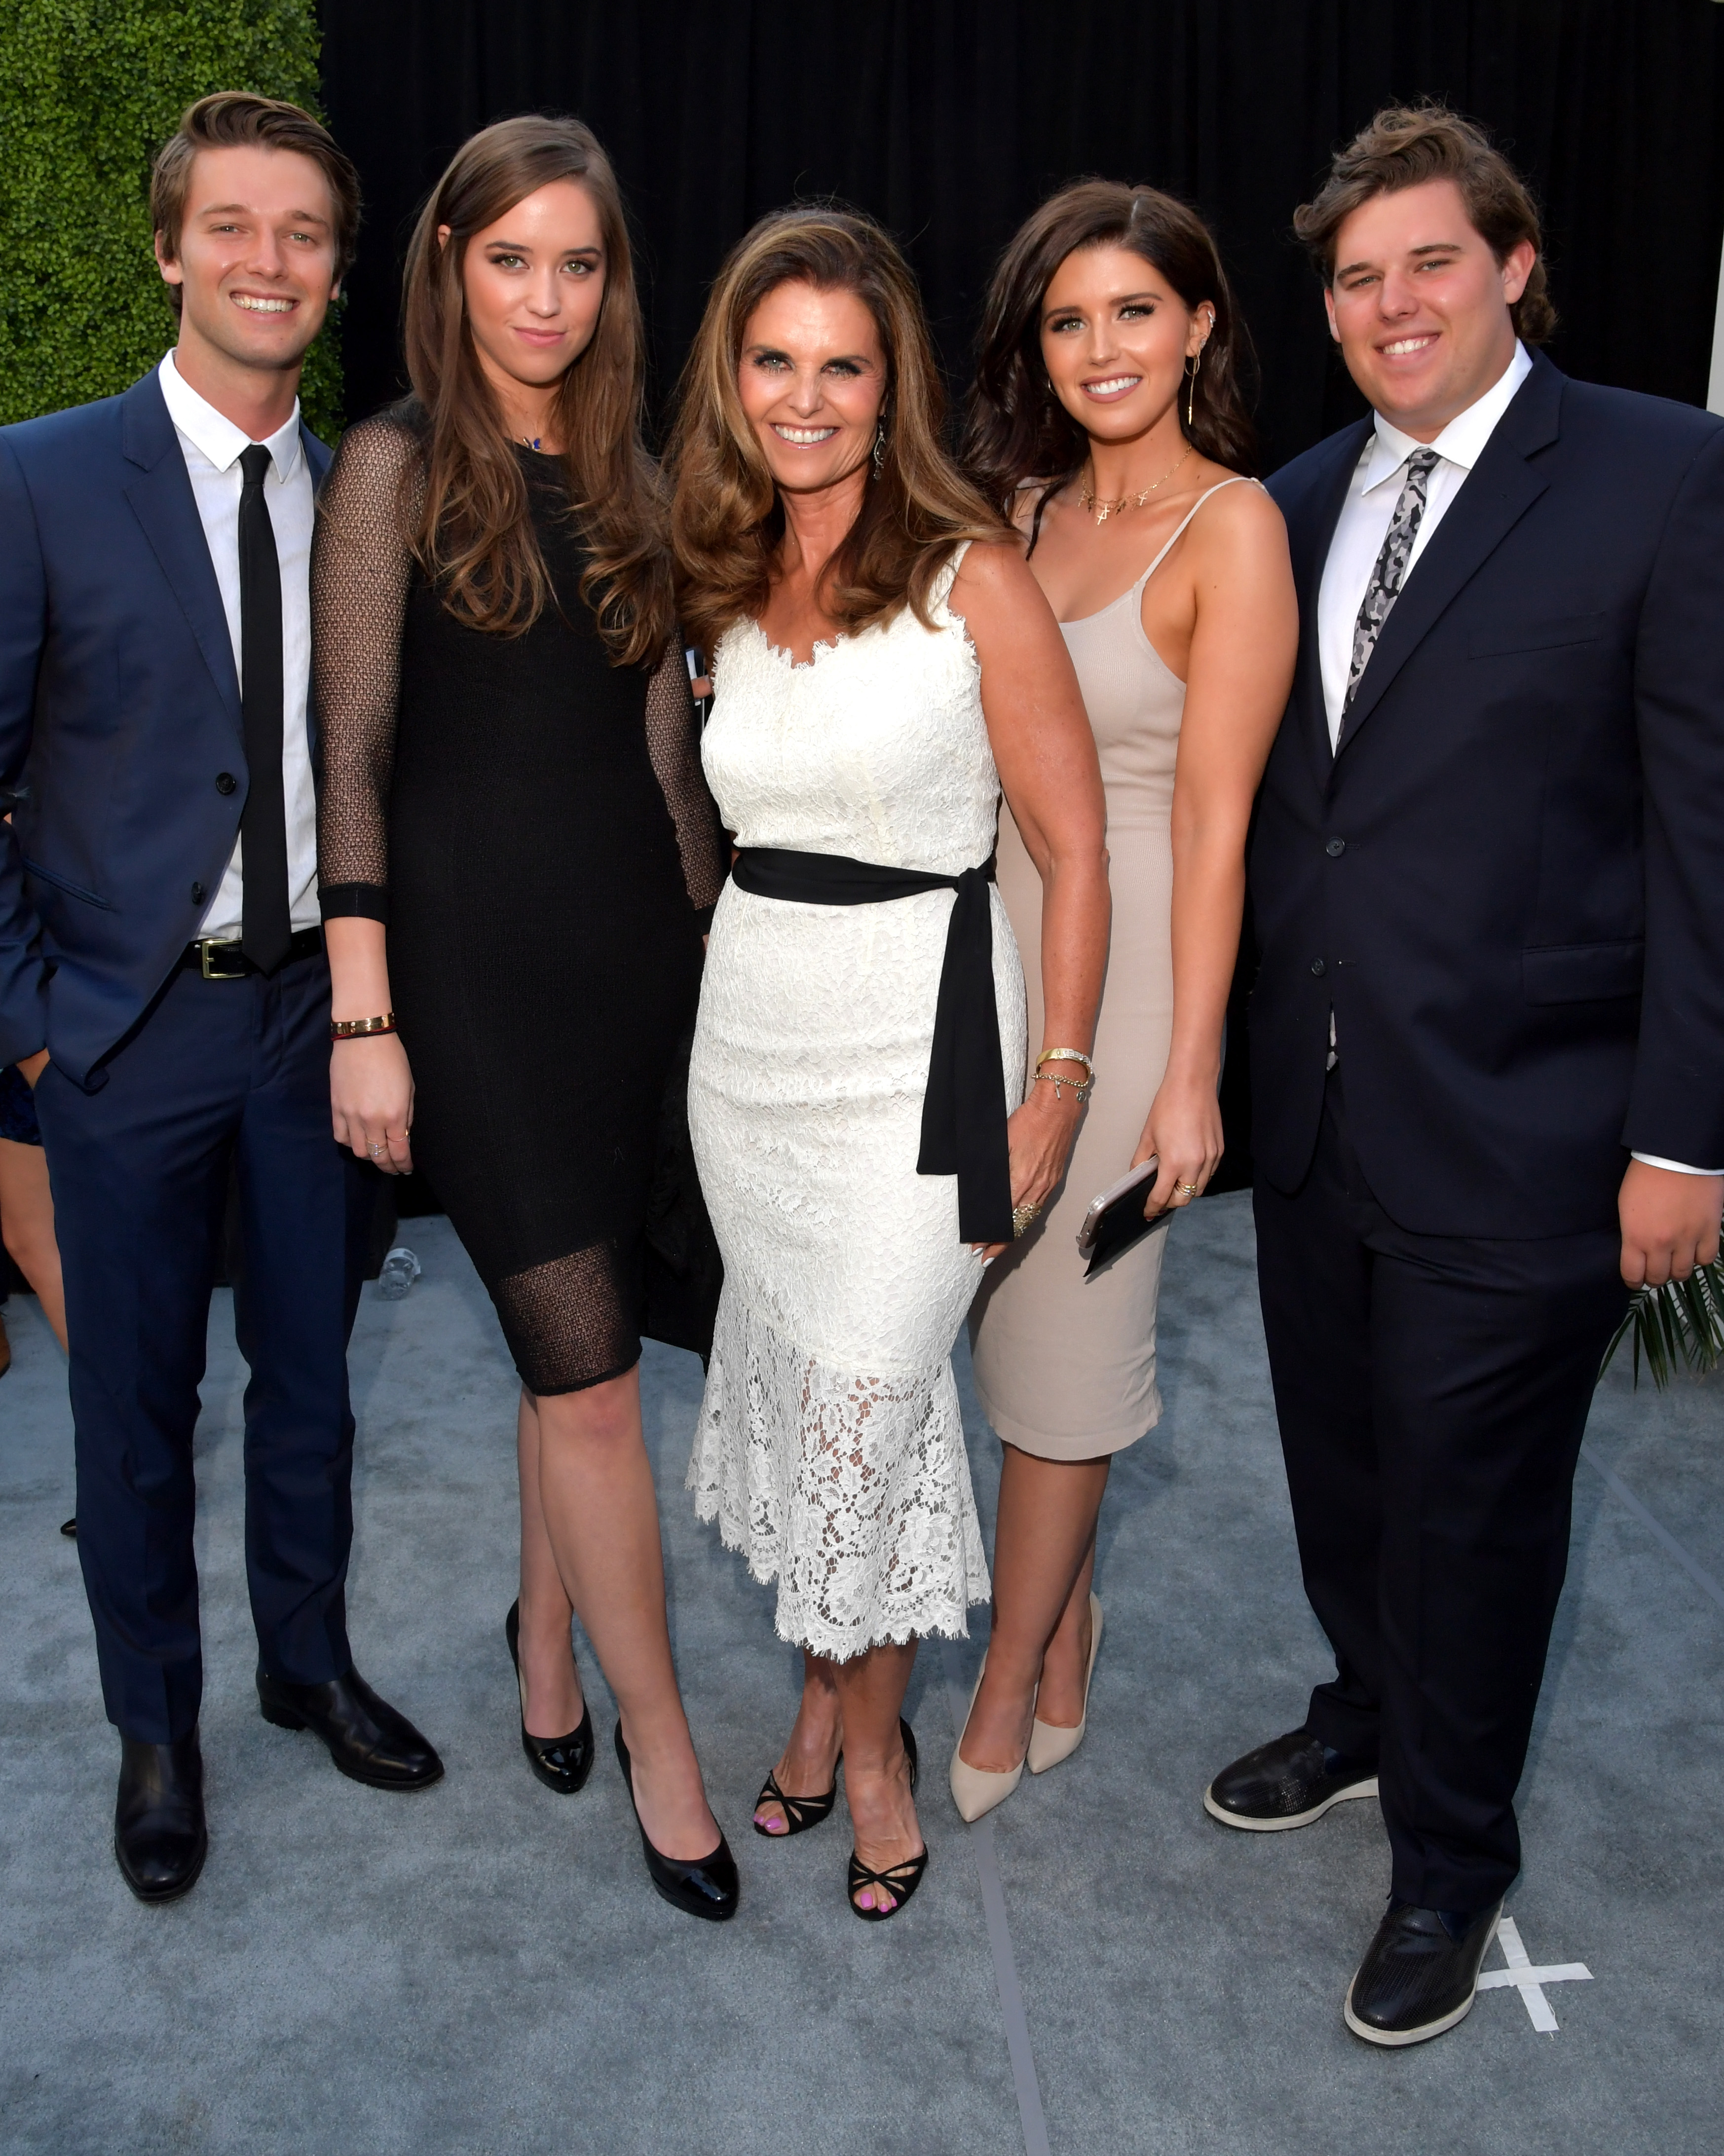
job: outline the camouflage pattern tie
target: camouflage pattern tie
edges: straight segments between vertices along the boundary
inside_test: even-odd
[[[1408,457],[1406,474],[1383,546],[1376,561],[1356,622],[1350,666],[1343,706],[1343,722],[1383,628],[1399,594],[1427,504],[1428,475],[1439,459],[1433,448],[1419,447]]]

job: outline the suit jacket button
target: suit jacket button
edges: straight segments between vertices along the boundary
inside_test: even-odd
[[[1322,977],[1326,972],[1326,962],[1320,957],[1311,962],[1310,970],[1313,976]]]
[[[1338,837],[1333,837],[1327,841],[1325,850],[1331,858],[1337,858],[1345,852],[1347,841]]]
[[[214,783],[218,793],[224,797],[231,795],[236,789],[237,782],[233,775],[225,771],[217,775]],[[1331,851],[1336,850],[1331,841]]]
[[[192,900],[193,903],[202,903],[205,897],[205,887],[201,881],[193,880],[190,888]]]

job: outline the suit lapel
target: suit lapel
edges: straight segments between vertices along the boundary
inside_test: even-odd
[[[240,691],[228,624],[197,505],[173,426],[153,372],[127,393],[122,405],[122,452],[133,470],[123,484],[123,490],[192,630],[214,684],[237,723],[241,721]]]
[[[332,453],[302,420],[300,432],[302,450],[306,458],[315,493],[326,475],[332,459]]]
[[[1326,793],[1333,763],[1323,691],[1318,624],[1321,585],[1334,533],[1373,424],[1367,418],[1336,438],[1332,460],[1313,480],[1302,511],[1290,526],[1290,545],[1298,589],[1301,632],[1296,677],[1296,698],[1308,757],[1319,788]]]
[[[1556,439],[1563,377],[1549,362],[1540,357],[1494,430],[1476,465],[1463,483],[1384,623],[1347,717],[1337,755],[1346,753],[1407,660],[1466,584],[1549,484],[1548,475],[1529,464],[1526,459]]]

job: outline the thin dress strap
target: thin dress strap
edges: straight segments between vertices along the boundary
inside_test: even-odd
[[[1235,484],[1260,484],[1245,475],[1235,475],[1205,491],[1198,500],[1132,588],[1131,591],[1139,593],[1207,501],[1217,493]]]

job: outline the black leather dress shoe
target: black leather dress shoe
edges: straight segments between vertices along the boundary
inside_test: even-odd
[[[443,1764],[434,1748],[406,1718],[379,1697],[352,1668],[341,1678],[317,1685],[299,1685],[275,1678],[259,1668],[256,1682],[264,1719],[276,1726],[294,1730],[310,1728],[326,1744],[335,1765],[344,1774],[368,1786],[410,1791],[427,1787],[443,1777]]]
[[[1441,2035],[1465,2018],[1474,2003],[1482,1959],[1496,1929],[1501,1903],[1476,1914],[1458,1915],[1424,1909],[1393,1898],[1350,1987],[1343,2008],[1347,2026],[1358,2037],[1383,2046],[1414,2045]]]
[[[117,1863],[128,1887],[141,1901],[155,1904],[176,1899],[193,1887],[204,1864],[208,1845],[203,1796],[203,1768],[198,1733],[195,1730],[171,1743],[156,1744],[121,1737],[122,1758],[116,1803],[114,1845]]]
[[[1337,1753],[1306,1729],[1287,1733],[1244,1755],[1219,1773],[1203,1795],[1203,1806],[1211,1816],[1231,1826],[1254,1830],[1284,1830],[1314,1822],[1339,1802],[1378,1794],[1376,1767]]]
[[[630,1758],[618,1721],[615,1732],[615,1751],[634,1812],[651,1883],[662,1898],[684,1912],[711,1921],[726,1921],[735,1915],[739,1902],[739,1877],[736,1863],[721,1830],[716,1848],[704,1858],[690,1861],[666,1857],[653,1845],[642,1824],[634,1797]]]

